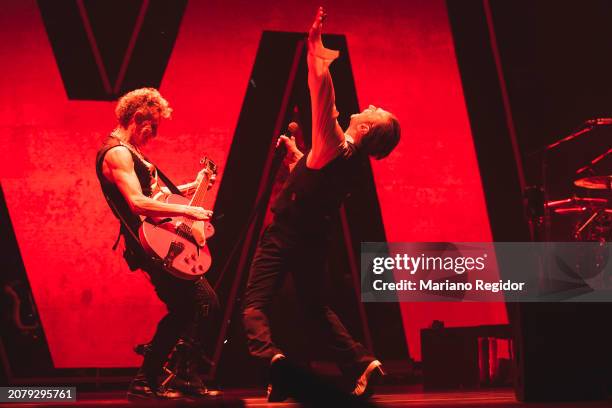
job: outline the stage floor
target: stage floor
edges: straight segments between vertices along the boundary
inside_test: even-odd
[[[484,391],[444,392],[423,392],[417,389],[403,387],[383,388],[372,400],[375,406],[388,408],[401,407],[425,407],[429,408],[442,407],[494,407],[498,408],[511,407],[515,408],[537,406],[537,408],[561,407],[566,408],[582,407],[591,408],[612,406],[612,401],[561,403],[522,403],[515,400],[514,393],[511,389],[504,389]],[[222,398],[176,404],[156,404],[156,406],[191,407],[199,406],[208,407],[237,407],[241,406],[265,408],[279,408],[298,407],[299,404],[290,402],[282,403],[268,403],[262,394],[257,390],[226,390]],[[141,404],[130,403],[126,400],[125,392],[114,391],[110,392],[82,392],[77,394],[78,402],[61,404],[53,403],[36,404],[28,403],[22,403],[0,404],[2,406],[17,408],[36,407],[40,406],[51,407],[63,407],[67,406],[75,408],[80,407],[137,407]]]

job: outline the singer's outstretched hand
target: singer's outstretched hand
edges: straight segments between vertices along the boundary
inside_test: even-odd
[[[321,38],[323,23],[327,16],[323,7],[319,7],[312,25],[309,31],[309,35],[308,39],[309,43],[309,46],[315,49],[322,48],[323,46]]]
[[[321,33],[323,30],[323,22],[327,16],[323,7],[319,7],[317,13],[308,33],[308,40],[313,45],[321,44]]]

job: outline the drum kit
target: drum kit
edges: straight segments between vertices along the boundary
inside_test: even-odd
[[[563,199],[545,201],[545,214],[569,217],[575,220],[571,240],[594,242],[612,242],[612,175],[591,175],[586,177],[581,177],[573,181],[573,185],[576,191],[573,196]],[[606,123],[599,123],[602,119],[595,119],[585,122],[588,126],[584,129],[548,146],[547,150],[553,148],[564,142],[572,139],[598,125],[610,125]],[[578,170],[575,174],[582,175],[588,172],[592,173],[595,165],[611,155],[612,149],[609,149],[606,153],[602,154],[594,159],[586,166]]]
[[[576,170],[581,159],[575,153],[579,151],[592,153],[601,149],[601,140],[605,144],[609,143],[607,132],[597,132],[600,137],[591,139],[584,149],[575,149],[570,153],[565,149],[553,156],[553,152],[557,147],[588,133],[596,127],[612,126],[612,118],[590,119],[577,131],[539,150],[542,155],[539,161],[541,168],[541,184],[526,189],[525,194],[532,233],[535,241],[552,243],[543,254],[540,281],[544,292],[549,291],[553,294],[565,293],[567,281],[574,284],[583,289],[602,284],[607,288],[612,288],[612,274],[608,265],[612,257],[612,252],[609,244],[612,240],[612,176],[609,165],[609,160],[612,156],[612,148],[594,158],[587,165]],[[554,166],[549,170],[549,159],[553,159]],[[570,196],[566,195],[571,185]]]
[[[573,239],[580,241],[612,241],[612,209],[609,202],[610,200],[605,198],[583,197],[575,195],[572,197],[560,200],[548,201],[545,203],[549,211],[557,215],[569,215],[578,216],[580,220],[576,225],[573,234]],[[576,187],[597,190],[605,190],[609,195],[612,191],[610,185],[612,176],[594,176],[579,179],[574,182]]]

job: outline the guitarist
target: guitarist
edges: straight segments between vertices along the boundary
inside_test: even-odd
[[[179,279],[167,272],[157,263],[145,256],[138,239],[138,229],[141,223],[141,217],[167,217],[182,216],[199,221],[209,220],[212,212],[200,207],[165,203],[156,199],[170,193],[168,187],[160,187],[156,167],[145,159],[140,150],[144,146],[157,135],[158,127],[162,119],[170,117],[172,110],[167,102],[155,88],[143,88],[129,92],[119,99],[115,111],[118,123],[97,154],[97,174],[104,194],[114,214],[122,222],[120,231],[125,243],[124,256],[131,270],[140,269],[148,274],[158,296],[166,304],[168,312],[159,322],[151,344],[150,351],[146,353],[143,365],[129,387],[128,399],[167,399],[183,397],[179,391],[161,388],[158,379],[170,352],[181,335],[197,336],[204,326],[211,324],[211,316],[218,307],[218,300],[213,289],[203,276],[196,281]],[[194,385],[187,390],[193,394],[205,396],[208,392],[194,371]],[[196,181],[177,187],[180,191],[186,193],[193,192],[204,175],[204,170],[198,174]]]

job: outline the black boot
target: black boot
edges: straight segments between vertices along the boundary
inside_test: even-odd
[[[206,386],[199,376],[197,377],[192,377],[187,380],[177,377],[172,383],[173,389],[176,389],[183,393],[185,396],[192,397],[201,398],[218,397],[222,395],[222,391],[215,389],[211,389]]]
[[[184,398],[184,395],[179,391],[167,389],[158,383],[157,375],[147,375],[142,367],[141,367],[129,386],[127,394],[127,399],[130,401],[164,400],[174,400]]]
[[[221,391],[214,389],[209,389],[204,383],[198,371],[199,364],[202,359],[201,350],[201,345],[186,337],[177,343],[176,350],[177,359],[175,360],[177,377],[173,380],[173,387],[181,391],[186,395],[196,397],[217,397],[221,395]]]

